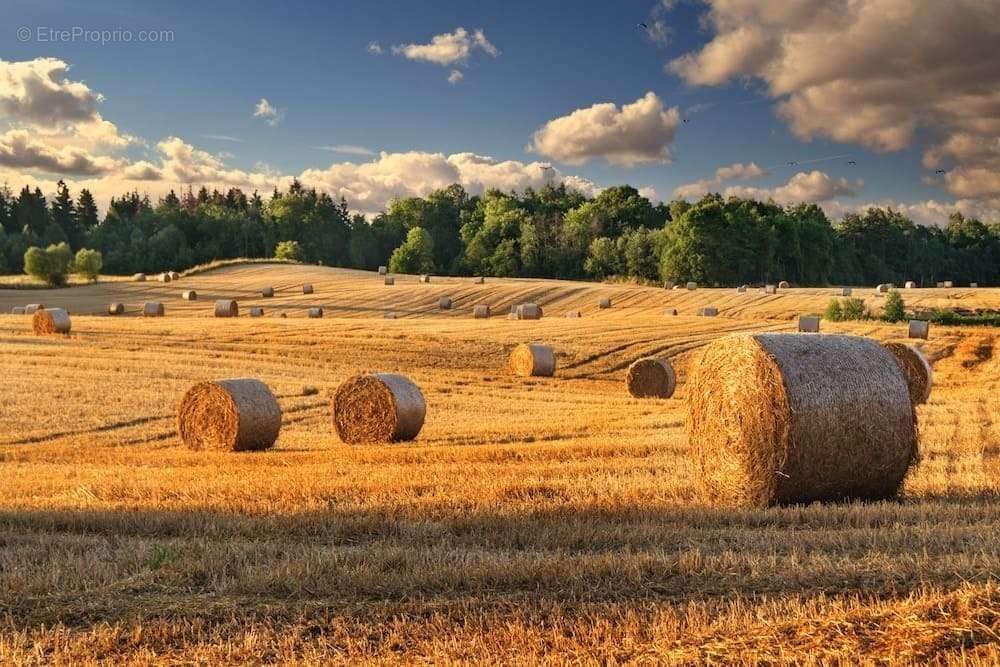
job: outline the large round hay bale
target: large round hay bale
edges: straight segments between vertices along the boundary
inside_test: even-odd
[[[234,378],[197,383],[188,390],[181,400],[177,414],[178,431],[183,442],[192,449],[200,450],[205,449],[232,451],[252,451],[268,449],[274,444],[280,431],[282,416],[280,407],[275,397],[266,384],[254,378]]]
[[[581,311],[576,310],[574,311],[568,311],[565,313],[565,317],[577,319],[582,317],[582,315]]]
[[[778,284],[778,288],[781,289],[786,289],[790,288],[790,284],[786,281],[780,281]]]
[[[172,281],[180,280],[181,276],[178,272],[174,271],[169,271],[169,275]]]
[[[264,287],[261,291],[262,298],[272,298],[274,295],[274,287]]]
[[[125,313],[125,305],[119,302],[109,303],[108,310],[108,314],[117,316]]]
[[[451,298],[446,296],[439,297],[438,305],[439,309],[446,310],[450,310],[452,307],[452,302]]]
[[[687,382],[689,456],[705,500],[713,504],[747,507],[852,499],[884,499],[895,495],[917,453],[916,421],[908,389],[892,353],[868,338],[834,335],[754,334],[727,336],[707,345]]]
[[[598,309],[607,309],[611,308],[612,302],[610,297],[601,297],[598,302]]]
[[[851,287],[842,287],[840,291],[841,296],[846,296],[844,297],[851,296],[853,292],[853,291]]]
[[[672,366],[669,360],[651,357],[638,359],[629,366],[626,377],[626,385],[630,395],[639,398],[669,398],[673,395],[676,385],[676,377]]]
[[[144,282],[148,279],[147,278],[146,274],[142,273],[137,273],[132,276],[132,281],[137,282]]]
[[[159,282],[166,283],[168,283],[172,281],[172,276],[168,273],[161,273],[158,277]]]
[[[773,295],[777,293],[777,286],[773,285],[765,285],[762,289],[762,293],[766,295]]]
[[[383,283],[384,282],[385,287],[386,286],[393,286],[394,284],[394,276],[385,275]]]
[[[430,276],[426,274],[421,274],[419,277],[419,282],[422,283],[430,283],[431,281],[431,276]]]
[[[518,320],[536,320],[541,319],[543,315],[543,311],[541,307],[535,304],[529,303],[524,303],[517,305],[515,312]]]
[[[915,347],[901,343],[883,343],[885,347],[893,354],[906,380],[911,400],[915,404],[921,404],[926,402],[929,397],[933,381],[933,372],[929,362],[922,352]]]
[[[686,289],[690,291],[696,290],[697,288],[697,283],[695,282],[687,282],[686,285]]]
[[[25,307],[21,306],[14,306],[16,307],[12,307],[11,312],[12,315],[24,315],[25,313]]]
[[[712,317],[717,316],[719,312],[716,307],[703,307],[698,310],[698,316]]]
[[[308,318],[323,318],[324,312],[323,307],[312,307],[308,309],[307,314]]]
[[[487,304],[479,304],[474,306],[473,313],[474,319],[487,319],[491,317],[491,307]]]
[[[887,294],[890,288],[890,285],[886,283],[887,284],[880,284],[876,286],[876,294]]]
[[[976,282],[970,282],[969,285],[970,288],[978,288],[978,283]]]
[[[196,290],[187,290],[182,293],[182,299],[189,301],[196,301],[198,297]]]
[[[512,352],[509,358],[508,367],[513,374],[524,377],[537,376],[553,376],[556,369],[556,358],[553,348],[545,345],[537,344],[519,344]]]
[[[33,314],[32,321],[33,332],[37,335],[60,334],[68,334],[71,329],[71,323],[69,315],[66,310],[59,308],[52,308],[50,309],[39,309]]]
[[[737,288],[737,293],[746,293],[748,289],[748,285],[742,285]]]
[[[475,284],[484,284],[484,278],[481,276],[477,277],[473,280],[474,285]]]
[[[907,289],[912,289],[916,288],[916,283],[913,281],[906,281],[904,284],[904,288]]]
[[[165,313],[164,305],[160,302],[147,302],[143,304],[143,317],[163,317]]]
[[[798,324],[798,332],[818,333],[820,330],[820,317],[813,315],[803,315],[799,317]]]
[[[387,275],[387,267],[385,266],[379,266],[378,269],[378,275],[383,276]]]
[[[239,310],[237,301],[233,300],[224,299],[215,301],[214,314],[216,318],[229,318],[238,317]]]
[[[314,289],[312,284],[302,284],[302,293],[305,294],[312,294],[314,293]]]
[[[252,306],[249,311],[249,316],[253,318],[260,317],[264,317],[264,308],[257,306]]]
[[[378,373],[352,377],[339,386],[334,395],[332,404],[335,429],[342,441],[349,444],[394,442],[412,440],[419,434],[426,416],[426,403],[420,390],[412,381],[401,375],[386,373]]]
[[[32,315],[39,310],[44,309],[44,304],[27,304],[24,309],[24,315]]]
[[[925,320],[910,320],[908,326],[908,337],[927,340],[929,337],[929,321]]]
[[[668,290],[670,290],[674,288],[676,284],[673,281],[668,280],[663,282],[663,289]]]
[[[953,286],[953,281],[949,280],[945,281],[943,281],[942,286],[945,288],[952,288]]]

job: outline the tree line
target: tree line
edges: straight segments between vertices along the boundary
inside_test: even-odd
[[[6,187],[0,188],[0,273],[21,273],[28,249],[66,245],[74,252],[84,248],[100,251],[105,273],[123,274],[177,270],[218,259],[286,257],[324,265],[371,269],[387,263],[391,272],[580,279],[625,278],[643,282],[690,281],[719,286],[771,283],[783,280],[800,285],[901,283],[905,281],[1000,284],[1000,224],[988,225],[955,212],[943,226],[921,226],[893,209],[873,208],[833,223],[815,203],[784,207],[774,203],[710,194],[693,204],[682,200],[654,204],[630,186],[610,187],[591,199],[563,184],[515,193],[492,190],[472,197],[458,184],[418,197],[399,199],[371,218],[349,212],[349,204],[294,181],[286,192],[275,191],[267,198],[233,188],[224,193],[205,189],[171,192],[155,202],[135,191],[112,199],[102,220],[92,194],[83,189],[75,199],[61,181],[51,202],[37,189],[23,188],[16,196]]]

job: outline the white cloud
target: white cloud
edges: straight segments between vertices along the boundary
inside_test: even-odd
[[[463,73],[460,70],[454,69],[449,73],[448,82],[453,85],[459,83],[464,77]]]
[[[414,43],[392,46],[392,52],[408,59],[429,62],[443,66],[450,66],[467,62],[473,50],[478,49],[493,57],[499,55],[497,48],[486,38],[485,34],[481,29],[477,29],[471,35],[464,27],[458,27],[453,32],[435,35],[428,44],[418,44]]]
[[[285,115],[285,110],[277,108],[273,105],[265,98],[261,98],[259,102],[255,105],[254,116],[262,119],[270,125],[275,126],[281,123]]]
[[[338,145],[330,145],[314,146],[315,149],[330,152],[349,155],[372,156],[376,154],[373,150],[363,146],[340,144]]]
[[[100,120],[97,108],[103,97],[93,91],[84,83],[66,79],[69,67],[65,62],[55,58],[38,58],[30,61],[10,62],[0,60],[0,115],[12,120],[52,126],[66,122],[75,123]]]
[[[840,196],[853,197],[864,184],[860,179],[853,185],[844,178],[836,179],[821,171],[815,170],[810,172],[801,172],[794,175],[783,185],[773,188],[759,188],[744,186],[730,186],[724,190],[723,195],[757,199],[765,201],[770,199],[780,204],[792,204],[830,201]]]
[[[366,49],[369,54],[376,55],[383,55],[383,49],[379,43],[375,41],[370,41],[367,46]]]
[[[736,163],[718,168],[713,178],[706,178],[677,187],[674,191],[674,196],[683,199],[697,199],[712,191],[718,191],[724,182],[739,180],[749,180],[766,175],[766,171],[754,162],[748,163]]]
[[[673,142],[679,122],[679,113],[676,107],[665,109],[662,102],[654,92],[647,92],[644,96],[619,108],[613,103],[600,103],[549,121],[533,135],[531,150],[547,157],[573,165],[580,165],[597,158],[603,158],[612,164],[623,166],[670,162],[669,146]]]
[[[90,154],[86,149],[76,146],[68,146],[56,147],[41,141],[36,134],[22,129],[15,129],[0,135],[0,166],[11,168],[61,174],[92,175],[110,172],[119,167],[124,161],[110,157]]]

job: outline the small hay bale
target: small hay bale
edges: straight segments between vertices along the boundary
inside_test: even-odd
[[[384,285],[389,286],[393,286],[394,284],[394,277],[392,276],[388,276],[388,275],[384,277]]]
[[[119,315],[124,314],[125,310],[125,305],[119,302],[115,302],[108,305],[108,314],[115,316]]]
[[[765,285],[762,289],[762,293],[768,295],[773,295],[777,293],[777,286],[773,285]]]
[[[675,281],[671,281],[667,280],[669,281],[664,281],[663,285],[663,289],[668,290],[672,290],[675,286]]]
[[[266,287],[261,290],[261,294],[262,298],[273,298],[274,294],[274,287]]]
[[[188,290],[183,292],[182,293],[182,299],[189,301],[196,301],[198,297],[197,296],[197,292],[193,290]]]
[[[876,294],[887,294],[890,288],[889,284],[879,284],[876,288]]]
[[[637,398],[669,398],[673,395],[676,385],[676,378],[674,370],[668,359],[650,357],[637,360],[629,366],[626,376],[626,386],[630,395]]]
[[[168,283],[172,281],[172,276],[168,273],[161,273],[158,277],[158,281],[164,283]]]
[[[132,282],[146,282],[147,278],[146,274],[142,273],[137,273],[132,276]]]
[[[387,275],[387,267],[385,266],[379,266],[378,269],[378,275],[383,276]]]
[[[942,288],[944,287],[944,283],[942,282],[937,282],[936,285],[937,288]]]
[[[925,403],[929,397],[933,381],[933,372],[929,362],[922,352],[915,347],[901,343],[885,343],[882,345],[893,354],[906,380],[911,400],[914,405]]]
[[[508,314],[507,319],[510,320],[518,320],[519,318],[517,314],[513,312]]]
[[[913,281],[906,281],[904,284],[904,288],[907,289],[912,289],[916,288],[916,283]]]
[[[790,288],[790,284],[786,281],[780,281],[778,284],[778,288],[781,289],[786,289]]]
[[[324,314],[324,311],[322,307],[312,307],[308,309],[307,314],[308,318],[323,318]]]
[[[64,309],[58,308],[52,308],[50,309],[39,309],[33,314],[32,321],[33,332],[37,335],[62,334],[68,334],[71,329],[71,323],[69,315]]]
[[[340,439],[347,444],[376,443],[385,443],[414,440],[424,424],[426,414],[426,404],[420,389],[410,380],[402,375],[386,373],[353,376],[340,385],[334,395],[332,403],[334,425]]]
[[[169,274],[172,281],[180,280],[181,276],[178,272],[174,271],[170,271]]]
[[[915,338],[927,340],[929,336],[929,321],[925,320],[910,320],[908,326],[908,338]]]
[[[953,286],[953,281],[949,280],[945,281],[943,281],[942,286],[945,288],[952,288]]]
[[[423,274],[419,276],[419,282],[422,283],[429,283],[431,282],[431,278],[428,274]]]
[[[840,291],[841,295],[842,296],[846,297],[852,295],[853,291],[851,287],[842,287]]]
[[[314,288],[312,284],[302,284],[302,293],[307,295],[315,293],[314,292]]]
[[[970,282],[969,285],[970,288],[978,288],[978,283],[976,282]]]
[[[281,409],[275,397],[266,384],[254,378],[235,378],[196,383],[186,392],[179,405],[177,413],[178,432],[183,442],[190,448],[196,450],[255,451],[267,449],[273,446],[279,434],[282,418]]]
[[[508,368],[510,372],[521,377],[540,376],[551,377],[556,369],[556,360],[553,348],[545,345],[537,344],[519,344],[512,352],[508,361]]]
[[[473,319],[487,319],[491,317],[491,307],[487,304],[479,304],[474,306],[473,313]]]
[[[696,282],[687,282],[686,285],[686,289],[690,291],[696,290],[698,286]]]
[[[677,316],[678,312],[677,308],[671,307],[669,308],[665,308],[663,314],[666,316]]]
[[[582,315],[581,311],[568,311],[565,313],[565,317],[570,318],[580,318],[583,316]]]
[[[820,331],[820,317],[813,315],[801,315],[798,320],[798,332],[817,333]]]
[[[25,307],[21,306],[14,306],[16,307],[12,307],[11,314],[14,315],[24,315],[26,310]]]
[[[249,316],[254,318],[259,317],[264,317],[264,308],[257,306],[255,306],[250,308],[249,312]]]
[[[143,304],[143,317],[162,317],[165,315],[165,311],[163,303],[159,302],[147,302]]]
[[[717,316],[719,311],[716,307],[703,307],[698,310],[698,316],[712,317]]]
[[[476,284],[484,284],[484,277],[480,276],[474,279],[473,283]]]
[[[443,296],[439,298],[438,305],[439,309],[444,310],[450,310],[452,307],[452,301],[450,297]]]
[[[542,308],[536,304],[528,303],[518,304],[516,308],[516,313],[517,319],[524,320],[538,320],[542,318],[543,314]]]
[[[753,334],[723,337],[706,346],[687,383],[688,453],[704,499],[715,506],[756,507],[853,499],[876,500],[894,497],[917,454],[917,428],[908,388],[892,354],[875,341],[861,337],[835,335]]]
[[[748,290],[748,285],[742,285],[737,288],[737,293],[746,293]]]
[[[612,302],[610,297],[601,297],[598,302],[598,309],[607,309],[611,308]]]
[[[24,309],[24,314],[28,315],[32,315],[39,310],[44,309],[44,304],[27,304]]]
[[[218,318],[233,318],[238,317],[239,312],[238,303],[234,300],[224,299],[215,301],[214,316]]]
[[[384,319],[397,319],[397,314],[394,312],[388,311],[390,312],[385,312],[383,316]]]

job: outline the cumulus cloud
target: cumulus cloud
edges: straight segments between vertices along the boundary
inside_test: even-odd
[[[703,179],[677,187],[674,191],[674,196],[683,199],[697,199],[712,191],[718,191],[723,183],[736,180],[751,180],[766,175],[766,171],[754,162],[748,163],[736,163],[716,169],[714,177]]]
[[[81,82],[66,79],[69,67],[65,62],[55,58],[38,58],[30,61],[10,62],[0,60],[0,115],[14,120],[47,125],[55,125],[66,122],[99,121],[98,106],[103,98]]]
[[[793,204],[829,201],[841,196],[853,197],[864,184],[860,179],[852,185],[844,178],[836,179],[821,171],[815,170],[810,172],[800,172],[791,177],[786,184],[773,188],[759,188],[744,186],[731,186],[725,189],[723,195],[774,201],[780,204]]]
[[[39,140],[36,135],[26,130],[10,130],[0,136],[0,166],[51,173],[82,175],[92,175],[110,172],[119,167],[123,161],[111,157],[91,154],[84,149],[76,146],[68,146],[56,147]]]
[[[459,83],[464,77],[463,73],[460,70],[454,69],[449,73],[448,82],[453,85]]]
[[[588,108],[576,110],[569,114],[549,121],[534,133],[530,149],[546,157],[573,165],[580,165],[597,158],[603,158],[611,164],[629,167],[642,164],[671,162],[669,148],[675,137],[679,121],[678,107],[666,109],[656,93],[648,92],[633,103],[618,107],[613,103],[598,103]]]
[[[769,95],[780,101],[777,108],[796,136],[805,140],[820,137],[859,144],[877,151],[898,151],[930,136],[924,159],[925,167],[947,162],[953,167],[943,181],[948,190],[959,197],[989,201],[1000,197],[997,163],[1000,158],[1000,69],[997,65],[996,44],[1000,43],[1000,0],[953,0],[949,2],[914,2],[910,0],[797,0],[793,2],[766,2],[762,0],[704,0],[709,7],[703,22],[714,34],[701,49],[670,61],[668,68],[693,85],[718,85],[736,79],[755,78],[764,82]]]
[[[434,36],[429,43],[423,44],[412,43],[393,46],[391,52],[411,60],[423,61],[445,66],[466,63],[474,49],[478,49],[493,57],[499,56],[499,51],[487,38],[483,30],[478,29],[470,33],[463,27],[458,27],[453,32],[441,34]]]
[[[279,124],[284,119],[285,113],[285,109],[280,109],[271,104],[266,98],[261,98],[259,102],[255,105],[254,116],[263,119],[268,125],[275,126]]]

